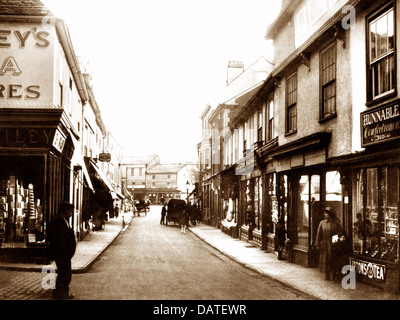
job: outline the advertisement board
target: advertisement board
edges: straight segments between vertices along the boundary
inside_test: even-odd
[[[53,107],[54,51],[54,26],[39,23],[14,23],[0,22],[0,108],[48,108]]]

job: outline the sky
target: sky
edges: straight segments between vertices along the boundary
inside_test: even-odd
[[[124,155],[131,156],[159,155],[162,163],[174,163],[197,162],[197,145],[202,139],[200,115],[215,94],[225,86],[228,61],[243,61],[245,69],[262,56],[271,61],[273,57],[272,45],[264,37],[266,29],[279,12],[281,1],[276,0],[73,0],[46,0],[53,12],[67,23],[76,55],[88,57],[91,65],[95,96],[105,125],[123,149]]]

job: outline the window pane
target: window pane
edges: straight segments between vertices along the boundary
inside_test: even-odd
[[[395,70],[394,55],[390,55],[382,59],[372,65],[373,87],[373,91],[374,97],[378,96],[394,89],[394,80]]]
[[[394,48],[394,31],[393,10],[388,13],[388,49],[390,50]]]
[[[288,108],[288,132],[295,130],[296,130],[297,115],[296,111],[296,105],[292,106],[293,107]]]
[[[336,86],[335,82],[328,85],[323,88],[323,115],[324,117],[335,113],[336,111]]]
[[[336,171],[326,172],[326,205],[332,207],[337,216],[341,222],[343,221],[342,204],[342,186],[340,180],[340,173]]]
[[[309,210],[310,190],[309,177],[305,175],[301,177],[299,183],[299,189],[300,193],[297,214],[297,230],[298,242],[297,244],[301,245],[308,246]]]
[[[388,34],[388,30],[387,15],[383,15],[377,22],[377,40],[378,54],[379,56],[384,54],[387,53],[388,49],[387,44]]]
[[[320,176],[318,175],[314,175],[312,176],[311,177],[311,200],[310,198],[311,203],[310,207],[311,225],[311,230],[312,243],[314,243],[315,245],[316,236],[319,224],[324,219],[322,211],[321,213],[320,180]]]
[[[371,55],[370,59],[371,61],[375,60],[377,56],[376,51],[376,23],[372,23],[370,26],[370,47],[371,51],[370,55]]]

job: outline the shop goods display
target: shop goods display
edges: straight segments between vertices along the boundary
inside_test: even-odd
[[[25,244],[34,243],[43,240],[43,215],[42,208],[40,204],[40,199],[35,199],[34,185],[30,183],[24,187],[24,183],[20,181],[14,176],[10,176],[8,180],[0,180],[0,242],[3,246],[11,246],[19,244]]]

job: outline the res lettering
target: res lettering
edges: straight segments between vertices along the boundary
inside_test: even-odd
[[[6,99],[4,98],[13,99],[36,99],[40,97],[40,86],[32,85],[25,88],[21,85],[11,84],[7,86],[1,85],[0,83],[0,99]]]

